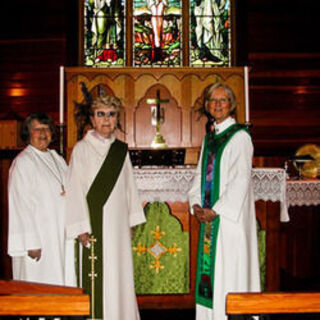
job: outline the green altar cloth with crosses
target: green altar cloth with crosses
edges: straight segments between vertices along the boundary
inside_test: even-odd
[[[145,208],[147,222],[136,227],[132,242],[134,265],[134,275],[136,294],[184,294],[189,292],[189,233],[182,230],[182,226],[178,219],[170,213],[170,209],[166,203],[158,202],[154,202],[148,204]]]

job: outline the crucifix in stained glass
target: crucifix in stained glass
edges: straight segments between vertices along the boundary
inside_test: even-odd
[[[182,32],[181,0],[133,0],[134,29],[133,36],[133,66],[181,66]]]
[[[124,20],[124,0],[85,0],[84,7],[84,59],[84,64],[87,66],[101,67],[120,66],[124,66],[124,31],[125,27]]]

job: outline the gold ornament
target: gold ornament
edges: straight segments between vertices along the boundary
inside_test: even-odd
[[[305,144],[298,149],[295,155],[295,158],[293,162],[294,166],[298,171],[300,176],[308,178],[317,178],[320,174],[320,148],[318,145],[314,144]]]

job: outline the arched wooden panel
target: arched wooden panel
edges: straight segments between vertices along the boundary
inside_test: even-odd
[[[157,90],[159,90],[161,100],[167,99],[169,103],[161,103],[161,106],[164,110],[164,122],[161,127],[161,132],[165,139],[168,146],[172,147],[182,143],[182,135],[181,131],[182,123],[182,116],[181,107],[178,106],[175,98],[171,94],[170,88],[165,87],[160,83],[149,88],[146,94],[139,102],[135,111],[135,115],[134,130],[135,134],[134,139],[135,145],[140,147],[149,148],[151,143],[152,142],[156,132],[156,127],[151,124],[151,106],[147,102],[148,99],[153,99],[156,95]]]
[[[158,89],[161,91],[161,99],[169,98],[169,103],[163,104],[165,112],[165,121],[162,126],[162,133],[169,147],[199,147],[205,133],[204,128],[205,118],[197,122],[195,111],[204,91],[209,85],[218,81],[229,85],[233,90],[237,98],[237,121],[244,122],[245,117],[244,94],[244,69],[239,67],[232,68],[217,68],[213,69],[187,68],[121,68],[101,69],[97,70],[88,68],[65,68],[66,76],[67,112],[67,125],[68,131],[67,140],[67,146],[70,151],[76,141],[76,126],[74,118],[74,104],[83,101],[83,94],[81,90],[81,82],[85,83],[89,91],[98,86],[108,87],[113,94],[122,100],[125,107],[125,118],[122,123],[126,133],[119,137],[128,143],[129,147],[148,148],[153,140],[155,129],[151,126],[150,109],[145,99],[154,98]]]

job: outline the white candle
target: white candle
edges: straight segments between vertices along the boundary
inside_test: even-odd
[[[59,92],[59,120],[60,124],[63,124],[64,122],[64,67],[62,66],[60,66],[60,74],[59,79],[60,83]]]
[[[249,123],[249,81],[248,68],[246,65],[244,68],[244,80],[245,98],[245,122],[248,123]]]

